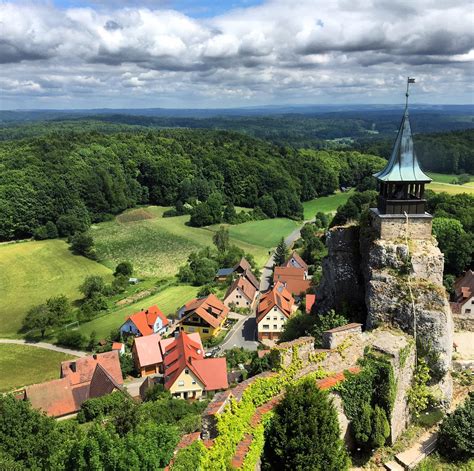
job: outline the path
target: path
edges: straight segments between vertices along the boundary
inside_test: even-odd
[[[257,350],[258,342],[255,340],[256,336],[256,323],[255,316],[252,314],[247,316],[235,313],[232,313],[232,316],[239,319],[229,332],[224,342],[219,347],[221,351],[229,350],[235,347],[242,347],[248,350]]]
[[[39,342],[27,341],[23,339],[0,339],[0,344],[10,344],[23,345],[35,347],[45,349],[78,357],[83,357],[89,355],[89,353],[82,351],[74,350],[67,348],[60,347],[55,345],[44,342]]]
[[[260,292],[266,291],[269,289],[273,272],[274,259],[275,251],[272,252],[263,269],[260,280]],[[297,228],[285,238],[285,244],[289,247],[291,247],[295,241],[299,239],[301,234],[300,233],[302,227],[307,223],[315,222],[313,217],[312,219],[304,221],[301,226]]]

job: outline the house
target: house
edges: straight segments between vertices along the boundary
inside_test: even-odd
[[[160,334],[154,334],[146,336],[138,337],[134,338],[134,343],[132,349],[132,355],[136,367],[142,377],[148,376],[153,374],[162,373],[162,368],[163,360],[160,342],[162,340]]]
[[[146,310],[138,312],[128,316],[120,328],[120,332],[124,335],[147,336],[156,333],[164,334],[166,331],[169,324],[168,320],[158,307],[155,305]]]
[[[468,270],[463,276],[457,279],[454,285],[454,302],[450,302],[450,304],[453,314],[459,316],[468,318],[469,317],[474,316],[474,270]]]
[[[273,288],[262,295],[259,301],[256,314],[256,318],[258,335],[258,340],[275,340],[279,338],[284,326],[289,318],[296,309],[294,299],[291,294],[286,288],[283,283],[277,282]]]
[[[305,300],[305,306],[306,314],[310,314],[313,306],[315,303],[316,299],[316,295],[314,294],[307,294]]]
[[[54,417],[61,417],[73,414],[79,411],[83,402],[91,398],[99,397],[117,390],[122,390],[123,384],[123,379],[120,366],[119,355],[118,351],[111,351],[61,363],[61,370],[60,379],[50,381],[26,387],[24,391],[24,399],[30,401],[32,407],[42,410],[48,415]]]
[[[293,251],[289,258],[288,259],[283,266],[286,267],[302,268],[306,272],[308,272],[308,266],[306,263],[296,251]]]
[[[227,371],[227,367],[225,358],[204,358],[204,351],[198,335],[188,334],[182,332],[174,339],[167,339],[162,342],[163,352],[164,382],[164,388],[170,392],[173,396],[185,399],[197,399],[209,392],[228,388]]]
[[[300,296],[305,293],[309,289],[311,281],[307,278],[307,271],[303,268],[292,267],[286,266],[281,267],[275,267],[273,279],[274,283],[280,282],[283,283],[293,296]]]
[[[250,269],[246,269],[241,275],[243,277],[244,277],[258,290],[260,286],[260,282],[259,281]]]
[[[235,279],[228,289],[225,296],[224,301],[225,306],[230,307],[247,308],[252,309],[253,307],[257,292],[256,287],[243,275]]]
[[[232,268],[222,268],[217,271],[215,279],[216,281],[221,282],[225,281],[234,271],[234,269]]]
[[[180,320],[178,323],[179,330],[187,333],[191,333],[195,332],[199,333],[202,339],[207,339],[216,336],[220,331],[227,318],[230,310],[213,293],[205,297],[194,299],[190,301],[177,312]]]
[[[240,261],[233,267],[233,271],[239,274],[241,274],[248,270],[251,270],[251,266],[249,262],[243,257],[242,257]]]
[[[235,265],[231,268],[222,268],[218,270],[215,277],[216,281],[224,281],[230,276],[234,274],[238,275],[242,275],[246,272],[250,272],[250,273],[253,278],[251,282],[253,283],[257,280],[251,271],[251,266],[249,262],[243,257],[242,257],[240,261]],[[255,287],[258,288],[258,283]]]

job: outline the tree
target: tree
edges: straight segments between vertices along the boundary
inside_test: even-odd
[[[49,239],[53,239],[58,237],[58,230],[56,225],[52,221],[48,221],[45,226],[45,228],[47,236]]]
[[[327,393],[317,388],[312,380],[306,379],[296,386],[288,386],[284,399],[276,406],[273,417],[265,433],[265,442],[262,463],[263,471],[274,469],[285,470],[342,471],[349,469],[350,460],[341,437],[336,410]]]
[[[22,322],[22,330],[27,331],[33,329],[37,329],[41,332],[41,337],[44,338],[47,329],[52,326],[49,310],[45,303],[40,305],[35,306],[30,309],[25,317]]]
[[[451,460],[466,460],[474,457],[474,392],[471,391],[468,397],[462,405],[457,408],[454,412],[446,416],[440,426],[438,440],[438,449],[440,454]]]
[[[276,218],[278,209],[274,199],[272,196],[267,194],[268,195],[263,195],[258,201],[258,205],[268,218]]]
[[[220,228],[214,233],[213,238],[213,242],[219,252],[222,253],[227,251],[229,247],[229,231],[224,226],[220,226]]]
[[[80,292],[83,294],[86,299],[92,298],[94,294],[102,294],[105,289],[105,284],[104,280],[101,276],[95,275],[88,275],[85,279],[79,288]]]
[[[73,320],[72,312],[72,308],[70,303],[68,299],[65,295],[60,295],[48,299],[46,302],[46,305],[49,311],[49,316],[51,319],[51,326],[60,326],[65,324]]]
[[[387,439],[390,435],[390,425],[386,415],[385,410],[377,405],[376,404],[373,411],[372,422],[372,430],[371,441],[373,447],[378,448],[385,445]]]
[[[67,347],[79,350],[83,349],[86,345],[87,341],[86,337],[76,330],[66,330],[59,333],[57,337],[57,344]]]
[[[125,261],[124,262],[120,262],[116,267],[114,273],[114,277],[120,276],[131,277],[133,273],[133,266],[131,262]]]
[[[94,243],[92,236],[90,234],[83,232],[78,232],[73,235],[70,239],[70,244],[72,252],[77,255],[82,255],[88,258],[95,259],[95,253],[93,249]]]
[[[284,238],[282,237],[280,241],[275,250],[274,260],[276,266],[280,266],[284,264],[288,258],[289,256],[289,251],[288,247],[285,242]]]
[[[326,229],[329,223],[329,218],[326,213],[321,212],[317,212],[316,216],[315,217],[315,226],[319,229]]]
[[[370,404],[368,402],[364,402],[361,408],[358,412],[358,420],[354,420],[351,422],[354,435],[354,437],[358,445],[364,445],[368,444],[372,431],[372,419],[373,411]]]
[[[311,335],[315,337],[317,344],[321,345],[322,337],[322,333],[327,330],[344,325],[348,323],[348,319],[342,314],[338,314],[333,310],[329,311],[329,312],[314,316],[315,320],[315,324],[311,330]]]
[[[234,224],[237,218],[237,215],[234,204],[230,201],[225,208],[224,210],[223,217],[223,222],[230,224]]]

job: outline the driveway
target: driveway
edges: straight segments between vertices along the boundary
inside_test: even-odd
[[[220,351],[229,350],[235,347],[242,347],[245,349],[254,351],[257,350],[258,342],[255,340],[256,336],[256,325],[255,314],[250,314],[249,316],[239,315],[241,317],[233,327],[226,339],[225,342],[220,345]],[[236,317],[239,314],[235,314]]]

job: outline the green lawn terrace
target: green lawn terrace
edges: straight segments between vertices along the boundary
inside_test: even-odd
[[[6,344],[0,344],[0,393],[10,391],[27,385],[39,383],[58,378],[60,370],[60,362],[75,358],[69,355],[36,347],[24,345]]]
[[[101,264],[81,256],[72,255],[67,243],[62,240],[57,239],[53,240],[0,244],[0,292],[1,296],[0,311],[0,337],[14,338],[21,336],[18,332],[21,327],[23,319],[29,309],[34,306],[44,302],[47,298],[63,294],[73,301],[77,300],[82,297],[78,288],[87,276],[92,275],[104,276],[108,282],[112,279],[112,273],[110,269]]]

